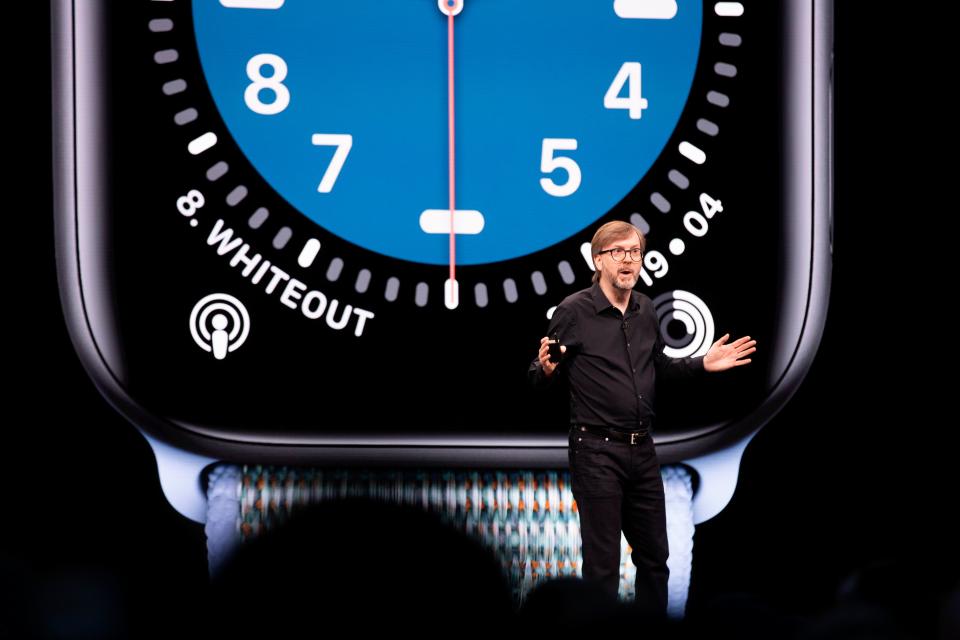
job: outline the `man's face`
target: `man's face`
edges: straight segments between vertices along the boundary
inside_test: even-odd
[[[632,260],[629,251],[641,246],[638,236],[633,232],[621,238],[607,243],[601,250],[607,250],[617,248],[623,249],[626,253],[622,261],[618,262],[614,260],[610,252],[602,253],[594,257],[595,266],[600,273],[600,279],[616,289],[629,291],[634,288],[638,280],[641,262]]]

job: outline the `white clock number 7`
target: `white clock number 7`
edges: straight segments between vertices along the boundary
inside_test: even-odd
[[[312,145],[317,146],[333,146],[337,147],[317,189],[319,193],[330,193],[338,177],[353,144],[352,135],[348,134],[324,134],[314,133],[312,137]]]

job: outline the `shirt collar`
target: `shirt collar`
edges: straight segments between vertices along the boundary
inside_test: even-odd
[[[598,314],[609,308],[613,308],[613,306],[601,288],[598,281],[591,286],[591,296],[596,313]],[[638,292],[632,291],[629,305],[627,311],[639,309]]]

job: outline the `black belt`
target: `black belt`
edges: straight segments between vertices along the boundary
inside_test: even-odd
[[[609,428],[586,425],[575,425],[574,429],[580,431],[588,432],[608,438],[634,445],[640,444],[644,438],[648,436],[648,430],[644,429],[632,431],[623,431]]]

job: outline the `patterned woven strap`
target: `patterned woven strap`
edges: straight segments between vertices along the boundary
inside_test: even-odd
[[[210,474],[208,488],[208,517],[206,525],[210,571],[214,574],[240,543],[284,521],[291,511],[299,506],[342,497],[359,496],[413,505],[439,514],[441,518],[482,541],[495,552],[512,585],[515,603],[520,606],[529,591],[540,581],[555,577],[581,575],[581,547],[579,518],[567,471],[464,471],[308,469],[300,468],[219,465]],[[689,584],[693,541],[692,491],[690,474],[682,466],[666,466],[662,468],[665,492],[670,553],[668,564],[670,570],[668,615],[675,618],[683,617]],[[635,571],[627,542],[622,535],[620,599],[633,599]]]

